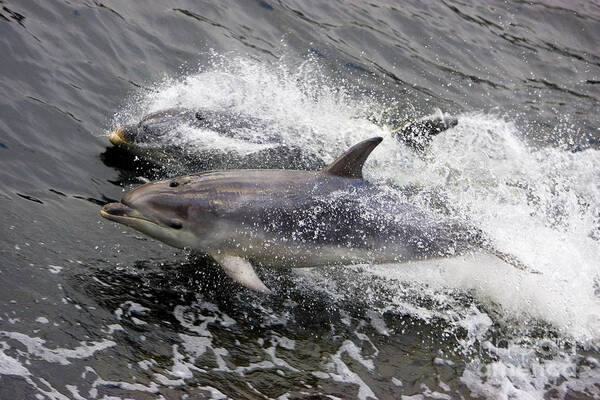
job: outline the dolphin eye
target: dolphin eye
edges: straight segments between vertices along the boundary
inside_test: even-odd
[[[171,181],[173,182],[170,182],[169,186],[171,187],[175,187],[179,186],[179,183],[175,181]]]
[[[182,223],[178,221],[173,220],[168,223],[168,226],[173,229],[177,229],[177,230],[182,228]]]

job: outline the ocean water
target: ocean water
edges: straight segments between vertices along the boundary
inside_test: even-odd
[[[437,2],[169,1],[144,4],[105,1],[57,2],[0,1],[0,354],[0,399],[358,398],[399,399],[600,399],[600,41],[600,4],[586,1],[490,2],[441,1]],[[238,287],[208,258],[176,250],[100,217],[99,208],[144,181],[177,173],[177,165],[155,170],[141,159],[113,150],[106,136],[117,125],[136,122],[147,113],[171,107],[199,107],[237,112],[269,121],[285,143],[306,148],[328,163],[354,143],[373,136],[385,137],[365,166],[366,179],[425,209],[463,219],[483,230],[499,250],[514,255],[538,274],[520,271],[492,256],[475,255],[413,263],[287,270],[258,268],[258,273],[275,294],[266,296]],[[459,117],[459,125],[435,137],[425,155],[416,155],[390,136],[395,123],[440,111]],[[246,132],[253,140],[226,138],[215,132],[180,126],[177,144],[200,156],[208,148],[248,154],[264,148],[261,129]]]

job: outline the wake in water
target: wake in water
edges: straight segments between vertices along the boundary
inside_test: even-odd
[[[600,301],[597,290],[600,277],[600,151],[592,149],[572,153],[556,147],[533,148],[523,139],[529,132],[519,129],[508,118],[484,113],[460,114],[458,127],[434,138],[426,155],[416,154],[392,139],[385,124],[374,124],[372,116],[389,108],[391,101],[365,96],[358,98],[338,80],[328,79],[317,63],[308,60],[292,70],[284,65],[269,66],[242,58],[224,59],[217,56],[212,67],[179,79],[165,80],[149,95],[141,95],[115,117],[115,125],[135,122],[148,113],[174,107],[230,110],[274,122],[285,144],[309,149],[328,164],[345,148],[371,136],[385,136],[388,144],[375,150],[365,169],[366,178],[407,201],[434,212],[469,221],[491,238],[495,247],[541,272],[538,276],[519,271],[493,257],[471,256],[406,264],[295,272],[298,289],[315,296],[324,293],[334,307],[346,308],[349,302],[359,299],[368,311],[358,318],[342,317],[334,332],[347,324],[358,341],[346,340],[327,355],[331,362],[312,367],[318,379],[350,382],[359,385],[359,398],[375,396],[368,377],[386,365],[373,342],[376,336],[395,337],[405,333],[398,320],[408,319],[427,328],[412,334],[444,337],[436,366],[456,365],[454,381],[466,384],[472,394],[500,398],[562,398],[574,391],[600,397],[598,364],[600,340]],[[183,346],[173,350],[173,375],[180,371],[183,380],[197,372],[196,355],[211,349],[221,370],[243,376],[248,370],[226,369],[222,355],[228,351],[216,346],[205,331],[200,332],[190,324],[184,306],[173,313],[190,334],[180,334]],[[255,140],[225,138],[213,132],[186,127],[177,138],[193,155],[195,146],[226,151],[252,152],[264,132],[248,130]],[[278,309],[259,297],[253,297],[250,305],[279,320],[282,325],[295,325],[290,316],[297,312],[297,305],[287,302]],[[287,364],[273,355],[278,344],[289,350],[292,342],[277,338],[268,353],[270,365],[293,371],[299,366]],[[436,391],[426,384],[421,394],[442,398],[455,389],[439,379]],[[367,370],[365,377],[354,371],[344,361],[344,353]],[[374,331],[367,335],[360,329],[365,314]],[[203,300],[188,308],[207,307]],[[391,383],[401,388],[401,378]]]

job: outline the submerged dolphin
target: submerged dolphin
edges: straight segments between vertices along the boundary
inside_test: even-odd
[[[282,127],[277,126],[276,121],[252,117],[231,111],[219,111],[204,109],[171,108],[146,115],[137,123],[118,127],[109,133],[109,140],[114,145],[148,158],[154,161],[175,166],[188,173],[207,169],[262,168],[316,170],[326,166],[318,155],[302,148],[284,143],[284,136],[280,134]],[[391,128],[393,136],[412,150],[423,151],[435,135],[457,125],[457,119],[446,114],[439,113],[411,121],[400,126],[395,122]],[[188,127],[205,129],[215,132],[221,136],[260,145],[269,144],[271,147],[246,154],[241,154],[213,149],[190,148],[193,144],[179,138],[181,127]],[[288,131],[294,127],[285,127]]]
[[[109,139],[112,144],[159,165],[164,165],[183,173],[189,173],[213,169],[260,168],[316,170],[321,168],[325,165],[318,155],[305,151],[299,147],[283,143],[284,138],[279,132],[279,128],[274,121],[256,118],[232,111],[218,111],[207,109],[170,108],[146,115],[138,123],[120,126],[109,133]],[[209,130],[223,137],[239,140],[259,148],[244,155],[235,151],[227,151],[216,148],[203,147],[186,139],[184,131],[186,127]]]
[[[256,118],[231,111],[217,111],[205,109],[170,108],[145,115],[138,123],[120,126],[109,133],[109,140],[115,145],[156,145],[172,134],[174,130],[181,126],[186,126],[209,129],[227,137],[235,137],[250,141],[254,140],[253,132],[259,131],[268,133],[260,140],[277,143],[282,139],[273,133],[269,134],[269,129],[273,124],[270,120]]]
[[[291,267],[365,263],[385,263],[453,256],[470,250],[486,248],[480,232],[449,219],[434,216],[412,205],[400,201],[362,179],[362,167],[369,154],[383,140],[378,136],[355,145],[322,171],[268,170],[243,170],[215,171],[148,183],[125,194],[120,203],[106,204],[101,211],[103,217],[129,226],[154,238],[177,248],[190,248],[210,254],[234,280],[251,289],[270,292],[255,273],[249,260],[267,265]]]

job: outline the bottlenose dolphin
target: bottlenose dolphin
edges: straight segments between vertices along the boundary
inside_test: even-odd
[[[125,194],[120,203],[106,204],[101,211],[103,217],[124,224],[172,246],[197,250],[210,254],[234,280],[249,288],[264,292],[270,292],[253,270],[250,260],[265,265],[293,267],[365,263],[389,263],[452,256],[471,250],[486,249],[486,242],[480,232],[456,221],[431,214],[413,205],[404,202],[362,179],[362,167],[369,154],[383,140],[380,136],[358,143],[322,171],[272,170],[242,170],[214,171],[147,183]],[[493,252],[507,261],[502,253]]]
[[[250,141],[256,140],[256,131],[265,132],[265,137],[260,137],[261,142],[266,141],[276,143],[281,142],[281,137],[268,129],[272,126],[273,122],[267,119],[255,118],[235,111],[218,111],[207,109],[170,108],[145,115],[138,123],[120,126],[109,133],[109,140],[116,145],[142,145],[147,144],[152,145],[160,143],[162,139],[172,134],[173,130],[183,125],[192,127],[209,129],[227,137],[234,137]]]
[[[114,145],[158,163],[172,166],[182,172],[190,173],[214,169],[259,168],[317,170],[323,168],[325,164],[318,155],[305,149],[286,143],[280,129],[285,129],[289,132],[293,127],[279,127],[276,121],[257,118],[233,111],[223,110],[172,108],[145,115],[138,123],[120,126],[109,133],[109,140]],[[432,137],[445,130],[457,125],[459,120],[441,112],[401,124],[395,121],[390,128],[392,135],[411,149],[419,152],[425,150]],[[223,151],[219,149],[202,149],[180,138],[181,129],[186,127],[205,129],[215,132],[221,136],[259,145],[269,145],[269,147],[243,154],[233,151]]]
[[[283,138],[274,121],[256,118],[232,111],[216,111],[208,109],[199,109],[171,108],[146,115],[137,123],[120,126],[109,133],[109,140],[115,146],[160,166],[167,167],[171,172],[190,173],[214,169],[261,168],[316,170],[324,168],[324,163],[318,155],[305,151],[299,147],[283,143]],[[222,137],[245,142],[258,149],[244,153],[217,148],[204,147],[197,143],[192,142],[184,135],[187,127],[210,130]]]

